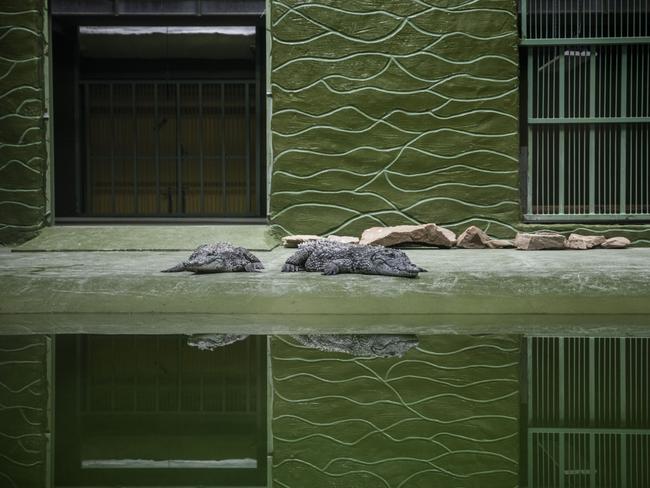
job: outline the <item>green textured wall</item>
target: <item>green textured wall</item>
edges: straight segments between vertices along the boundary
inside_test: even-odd
[[[0,336],[0,486],[10,488],[36,488],[48,486],[48,475],[47,450],[49,437],[48,410],[48,371],[47,366],[49,345],[47,336]]]
[[[43,0],[3,0],[0,4],[0,245],[20,241],[30,237],[43,225],[45,211],[46,133],[43,119],[45,94],[44,90],[43,57],[44,46],[43,33]]]
[[[272,47],[272,141],[273,155],[271,205],[272,222],[279,231],[294,233],[357,233],[370,226],[425,222],[443,223],[459,230],[472,223],[485,227],[489,222],[499,234],[511,234],[508,228],[499,229],[499,224],[519,221],[518,162],[518,78],[516,13],[514,0],[480,0],[459,2],[447,0],[380,2],[369,0],[321,0],[313,3],[300,0],[272,0],[271,5]]]
[[[512,336],[420,336],[420,346],[400,359],[361,359],[342,354],[320,352],[298,346],[286,337],[275,336],[271,342],[273,387],[273,488],[327,487],[384,488],[436,487],[512,487],[517,485],[519,409],[518,380],[519,340]]]

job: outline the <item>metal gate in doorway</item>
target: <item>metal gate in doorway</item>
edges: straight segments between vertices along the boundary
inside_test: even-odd
[[[82,195],[83,214],[92,217],[256,217],[261,216],[263,199],[260,161],[261,121],[255,80],[236,80],[128,81],[102,80],[81,82],[81,93],[83,112],[83,167],[77,171],[77,195]]]

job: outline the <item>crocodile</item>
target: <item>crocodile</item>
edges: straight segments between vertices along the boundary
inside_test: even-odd
[[[304,347],[325,352],[338,352],[348,354],[357,357],[401,357],[411,349],[418,346],[418,336],[413,334],[303,334],[301,335],[290,335],[290,337]],[[205,351],[211,351],[246,339],[249,335],[227,334],[198,334],[188,337],[187,344]]]
[[[298,251],[287,259],[282,269],[283,272],[292,272],[303,271],[314,272],[319,271],[326,275],[333,275],[341,273],[352,273],[394,276],[416,278],[419,272],[425,272],[426,270],[412,263],[406,254],[402,251],[382,246],[347,244],[323,240],[300,243]]]
[[[371,334],[367,335],[355,334],[310,334],[306,335],[296,335],[290,336],[305,347],[326,352],[340,352],[359,357],[401,357],[411,349],[418,346],[418,339],[416,335],[410,334]]]
[[[188,271],[199,273],[246,272],[257,272],[265,268],[258,258],[248,250],[242,247],[236,247],[226,241],[213,244],[205,244],[198,247],[190,256],[188,260],[182,262],[162,272],[175,272]]]
[[[187,344],[192,347],[196,347],[200,350],[207,351],[212,351],[218,348],[226,346],[244,340],[249,337],[248,335],[238,334],[195,334],[187,338]]]

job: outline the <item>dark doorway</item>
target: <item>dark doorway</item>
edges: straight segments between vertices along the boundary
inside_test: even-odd
[[[206,218],[253,219],[265,216],[264,125],[264,33],[261,19],[257,18],[248,25],[186,25],[147,25],[142,16],[119,25],[101,25],[103,19],[65,16],[53,18],[54,84],[55,211],[57,222],[92,220],[166,220]],[[156,19],[146,16],[149,24]]]
[[[256,336],[210,351],[188,345],[188,336],[174,335],[61,335],[56,337],[55,486],[264,486],[266,478],[266,357],[265,336]]]

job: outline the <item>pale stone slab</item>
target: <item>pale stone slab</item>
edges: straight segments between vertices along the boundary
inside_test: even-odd
[[[291,235],[289,236],[282,237],[282,243],[284,247],[291,248],[296,248],[302,243],[313,240],[318,240],[322,238],[317,235]]]
[[[327,241],[328,240],[345,244],[358,244],[359,242],[359,238],[351,236],[346,236],[330,235],[327,237]]]
[[[624,237],[613,237],[606,240],[601,245],[602,248],[609,249],[621,249],[629,247],[631,245],[631,241]]]
[[[427,224],[415,225],[405,225],[389,227],[373,227],[365,230],[362,235],[359,243],[363,245],[376,245],[391,246],[414,243],[430,246],[448,248],[453,247],[456,242],[456,236],[454,232],[450,230],[432,223]]]
[[[475,226],[469,226],[458,238],[456,246],[460,248],[469,249],[479,249],[487,247],[487,243],[490,241],[490,237],[482,230]]]
[[[517,233],[514,243],[516,248],[522,250],[553,250],[564,249],[566,246],[566,238],[561,234],[549,232],[540,232],[538,233]]]
[[[487,247],[491,249],[504,249],[511,248],[515,247],[513,242],[512,240],[502,239],[490,239],[486,244]]]
[[[600,235],[582,235],[573,233],[569,237],[567,241],[566,246],[568,249],[583,250],[591,249],[599,246],[605,242],[606,238]]]

